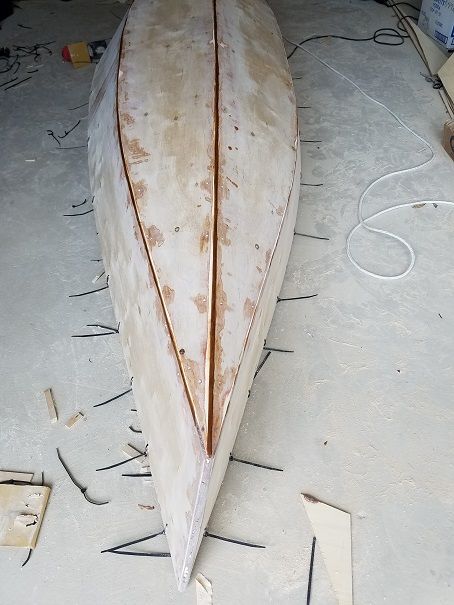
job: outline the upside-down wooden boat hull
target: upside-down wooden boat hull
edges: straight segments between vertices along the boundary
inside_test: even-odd
[[[89,162],[92,191],[95,196],[95,213],[114,310],[120,325],[120,335],[149,454],[151,468],[179,588],[186,586],[225,472],[272,316],[290,252],[298,202],[300,175],[299,140],[294,92],[280,32],[273,15],[265,0],[136,0],[113,38],[95,73],[90,101]]]

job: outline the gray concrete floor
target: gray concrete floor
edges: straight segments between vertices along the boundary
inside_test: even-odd
[[[268,341],[270,345],[296,350],[293,354],[273,353],[255,382],[235,448],[237,456],[283,467],[286,472],[278,474],[231,463],[210,523],[212,531],[266,544],[268,549],[258,552],[205,538],[195,567],[213,582],[215,605],[270,604],[296,605],[305,602],[312,533],[298,494],[304,491],[351,512],[355,604],[442,605],[454,602],[453,576],[454,552],[453,542],[454,500],[452,374],[454,315],[452,209],[428,207],[400,211],[376,221],[413,241],[418,257],[414,271],[406,280],[384,283],[362,276],[347,262],[344,239],[356,220],[357,197],[368,182],[384,171],[409,165],[422,158],[421,146],[386,114],[312,59],[299,51],[291,60],[299,104],[311,107],[300,111],[302,139],[322,139],[323,143],[303,145],[303,182],[323,182],[323,188],[302,188],[298,230],[329,237],[329,242],[295,238],[282,296],[319,293],[316,299],[278,304]],[[0,552],[0,603],[46,605],[64,602],[70,605],[183,604],[196,603],[193,583],[185,594],[177,594],[170,561],[100,555],[100,549],[161,529],[160,511],[140,511],[138,503],[157,505],[151,484],[120,477],[120,469],[98,474],[94,468],[121,460],[121,444],[144,445],[127,427],[135,421],[131,395],[96,410],[92,405],[126,388],[127,376],[117,337],[71,340],[89,322],[114,323],[108,291],[74,300],[67,295],[90,289],[99,267],[99,248],[92,214],[70,218],[61,216],[89,194],[86,149],[58,150],[46,130],[64,131],[81,118],[81,125],[63,141],[70,147],[86,143],[86,108],[67,110],[87,101],[94,67],[76,71],[60,60],[59,50],[65,43],[110,37],[125,6],[91,1],[29,0],[0,30],[0,46],[55,40],[53,56],[43,56],[38,73],[20,87],[0,92],[2,108],[0,259],[0,324],[2,380],[0,418],[0,468],[44,473],[53,490],[37,548],[26,568],[20,569],[25,553],[5,549]],[[429,169],[383,184],[366,205],[371,212],[391,204],[427,197],[448,199],[454,187],[454,166],[439,144],[446,114],[438,95],[419,74],[424,68],[410,41],[396,48],[337,40],[308,43],[310,48],[391,108],[434,145],[438,157]],[[361,0],[272,1],[284,35],[295,40],[323,32],[362,36],[395,23],[391,9]],[[404,268],[405,252],[387,240],[361,234],[353,249],[369,267],[387,272]],[[311,605],[332,605],[336,602],[317,548]],[[96,498],[112,500],[108,507],[90,506],[71,483],[56,458],[57,445],[74,472]],[[53,387],[61,422],[51,427],[41,393],[48,385]],[[87,420],[69,432],[62,423],[76,410],[85,411]]]

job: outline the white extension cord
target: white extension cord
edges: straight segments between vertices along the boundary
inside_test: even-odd
[[[285,38],[292,45],[299,48],[314,58],[320,63],[343,79],[347,81],[365,97],[372,102],[386,110],[398,123],[427,147],[431,153],[430,158],[419,164],[406,168],[387,173],[379,177],[370,183],[360,196],[358,204],[358,223],[350,232],[346,241],[346,251],[348,259],[361,272],[372,277],[384,280],[394,280],[403,278],[411,272],[415,264],[416,256],[414,249],[405,239],[387,230],[371,227],[368,223],[374,219],[389,212],[403,208],[417,206],[421,204],[436,204],[454,206],[454,201],[440,200],[422,200],[399,204],[388,207],[365,218],[363,214],[363,205],[366,197],[373,187],[383,180],[395,175],[411,172],[429,164],[436,156],[430,143],[408,126],[390,109],[383,103],[370,96],[363,90],[356,83],[300,44],[291,41]],[[373,272],[362,266],[353,256],[351,249],[351,242],[353,235],[362,227],[369,231],[387,236],[402,243],[410,254],[410,262],[404,271],[395,275],[385,275]]]

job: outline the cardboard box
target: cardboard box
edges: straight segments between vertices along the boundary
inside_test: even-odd
[[[420,29],[435,40],[442,46],[447,49],[454,49],[454,0],[422,0],[421,9],[418,22]]]

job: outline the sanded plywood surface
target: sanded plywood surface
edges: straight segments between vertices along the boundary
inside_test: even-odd
[[[37,540],[50,492],[50,488],[45,486],[25,485],[0,485],[0,546],[7,547],[34,548]]]
[[[262,0],[243,4],[225,0],[214,3],[199,0],[188,13],[180,3],[148,3],[137,0],[119,29],[97,71],[92,92],[89,149],[92,186],[96,199],[95,211],[114,308],[122,327],[120,334],[145,437],[149,445],[149,457],[179,588],[186,586],[232,448],[283,277],[293,235],[299,179],[298,142],[295,101],[282,40],[270,9]],[[263,155],[277,152],[282,159],[262,168]],[[232,407],[230,425],[222,432],[222,421],[228,408]],[[255,222],[262,233],[259,238],[246,227]],[[266,82],[258,75],[269,70]],[[221,54],[229,43],[230,55]]]

